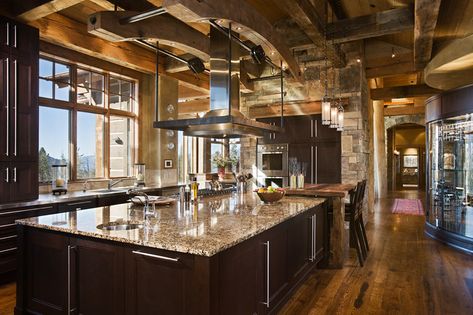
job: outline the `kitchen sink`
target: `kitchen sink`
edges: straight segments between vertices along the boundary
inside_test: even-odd
[[[143,227],[143,224],[128,222],[130,221],[122,221],[118,222],[111,222],[103,224],[98,225],[97,228],[98,229],[110,231],[116,231],[129,230],[138,229]]]

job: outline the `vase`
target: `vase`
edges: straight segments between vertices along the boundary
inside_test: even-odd
[[[223,180],[225,177],[225,167],[218,167],[218,174],[219,180]]]

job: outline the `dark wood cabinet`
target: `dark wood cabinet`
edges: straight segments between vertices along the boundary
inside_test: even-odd
[[[75,303],[70,306],[76,310],[76,314],[117,314],[115,315],[125,314],[125,289],[123,285],[123,278],[126,273],[123,263],[123,247],[112,243],[92,241],[78,238],[71,238],[70,242],[73,252],[74,269],[72,271],[72,279],[71,292],[74,297]]]
[[[187,255],[148,248],[140,248],[136,248],[126,249],[125,257],[127,269],[125,280],[126,296],[126,314],[135,315],[160,313],[165,314],[197,314],[202,313],[195,309],[191,308],[192,295],[197,293],[191,291],[194,270],[193,265],[194,260],[192,255]]]
[[[299,163],[304,163],[306,166],[305,182],[310,184],[325,183],[339,183],[341,180],[341,146],[340,142],[318,142],[312,143],[293,144],[289,145],[289,158],[297,158]]]
[[[63,314],[70,310],[74,314],[230,314],[275,314],[284,304],[296,288],[328,253],[325,209],[322,204],[281,223],[264,232],[212,256],[207,257],[151,248],[62,233],[19,225],[19,254],[20,262],[16,314],[38,313],[45,314]]]
[[[3,202],[22,201],[32,200],[38,198],[38,175],[37,166],[32,165],[38,163],[38,73],[39,51],[39,34],[37,29],[22,24],[4,17],[0,17],[0,38],[4,40],[0,41],[0,75],[2,79],[0,83],[0,161],[11,163],[4,166],[10,178],[2,178],[4,185],[10,186],[9,193],[2,195]]]
[[[71,253],[71,249],[69,245],[69,239],[66,235],[33,229],[29,229],[25,231],[25,236],[28,240],[25,245],[24,252],[25,257],[23,263],[27,272],[23,275],[28,284],[25,288],[20,285],[19,289],[23,289],[25,294],[25,305],[29,312],[41,314],[66,314],[70,305],[68,285],[70,285],[70,272],[72,267],[70,257]]]
[[[76,211],[84,209],[93,208],[97,206],[97,200],[94,196],[93,198],[85,200],[80,200],[74,201],[58,204],[58,212],[65,212]]]

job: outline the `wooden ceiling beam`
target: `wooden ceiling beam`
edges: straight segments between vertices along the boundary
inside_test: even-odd
[[[349,19],[341,20],[328,24],[327,29],[327,39],[336,43],[341,43],[397,33],[413,27],[414,25],[414,18],[413,9],[410,7],[404,7],[380,12],[370,15],[361,16]]]
[[[128,68],[144,73],[151,74],[155,74],[155,52],[131,43],[125,42],[110,42],[88,33],[86,25],[56,13],[54,13],[41,19],[28,23],[39,29],[41,40],[82,53],[97,58]],[[175,77],[180,80],[189,87],[195,89],[208,91],[208,77],[202,75],[197,78],[192,75],[184,74],[178,77],[173,74],[166,74],[161,64],[159,68],[160,73]]]
[[[157,40],[162,44],[172,46],[196,56],[205,61],[209,59],[210,41],[208,37],[181,21],[172,16],[165,14],[153,17],[137,22],[130,24],[124,24],[120,23],[121,19],[138,14],[140,12],[128,11],[103,11],[91,15],[88,20],[88,32],[112,42],[136,39],[146,39]]]
[[[367,78],[371,78],[384,77],[403,74],[411,74],[416,72],[414,64],[412,61],[408,62],[395,63],[391,64],[372,68],[367,68],[365,72]]]
[[[17,12],[17,18],[22,21],[27,22],[33,21],[44,17],[50,14],[63,10],[67,8],[76,5],[84,0],[62,0],[40,1],[41,2],[29,0],[27,1],[21,1],[20,8],[21,12]]]
[[[167,12],[186,23],[203,21],[213,19],[223,19],[227,21],[231,21],[235,24],[240,25],[245,29],[244,36],[255,44],[260,44],[278,53],[287,65],[288,69],[296,80],[301,83],[304,81],[300,68],[290,49],[286,44],[284,38],[263,15],[258,12],[249,4],[245,1],[233,0],[220,1],[204,0],[199,1],[191,0],[164,0],[163,5]]]
[[[442,92],[441,90],[435,89],[423,84],[420,85],[412,85],[392,87],[373,89],[370,90],[370,96],[372,100],[389,100],[395,98],[408,98],[426,96],[431,96]]]
[[[424,114],[425,112],[425,106],[419,106],[407,105],[409,106],[396,107],[386,106],[384,109],[384,116],[390,116],[409,115]]]
[[[417,69],[423,69],[430,60],[431,58],[435,29],[440,8],[441,0],[415,0],[415,15],[414,38],[414,62]]]
[[[309,0],[300,0],[296,1],[292,0],[277,0],[275,4],[289,14],[291,17],[314,43],[319,47],[324,47],[324,43],[326,42],[324,34],[325,32],[325,19],[318,14],[316,9]],[[346,64],[345,56],[338,45],[332,45],[328,42],[327,49],[328,57],[332,62],[335,67],[344,67]]]

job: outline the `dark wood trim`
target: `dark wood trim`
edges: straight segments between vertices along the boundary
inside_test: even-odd
[[[433,96],[426,101],[426,115],[425,113],[426,122],[431,122],[440,119],[448,118],[466,114],[473,113],[473,85],[470,85],[445,92],[441,94]]]

